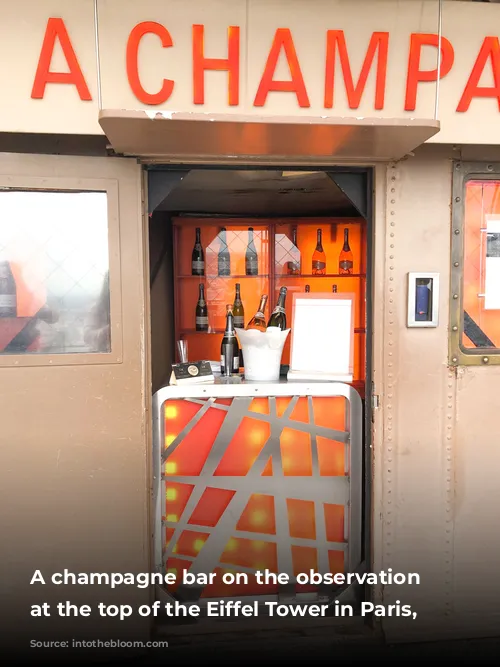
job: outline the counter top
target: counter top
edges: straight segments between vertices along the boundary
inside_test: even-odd
[[[163,387],[154,394],[154,402],[163,402],[168,399],[190,397],[197,398],[220,397],[257,396],[305,396],[309,395],[318,396],[342,395],[348,398],[353,392],[358,393],[355,388],[348,384],[340,382],[309,381],[288,381],[284,379],[277,382],[251,382],[237,376],[230,378],[216,378],[215,383],[178,385],[171,385]]]

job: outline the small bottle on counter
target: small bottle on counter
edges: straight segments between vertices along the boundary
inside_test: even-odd
[[[232,307],[233,308],[231,303],[226,306],[226,329],[221,344],[221,376],[229,376],[239,373],[239,365],[240,361],[239,346],[235,333]]]

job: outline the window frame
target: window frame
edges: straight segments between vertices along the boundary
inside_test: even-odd
[[[467,182],[474,180],[487,181],[500,181],[500,163],[488,162],[469,162],[453,161],[452,188],[451,253],[450,306],[449,343],[449,366],[477,366],[500,365],[500,348],[486,348],[468,349],[463,347],[461,343],[464,330],[464,316],[463,292],[465,249],[465,195]]]
[[[99,192],[107,194],[107,215],[110,309],[111,351],[100,353],[91,352],[67,353],[58,353],[0,354],[0,368],[5,367],[73,366],[123,363],[123,337],[121,291],[120,231],[119,226],[119,192],[117,180],[104,178],[48,177],[21,175],[0,175],[0,190],[42,191],[57,192]]]

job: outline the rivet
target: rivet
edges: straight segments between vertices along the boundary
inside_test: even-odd
[[[461,166],[458,162],[455,167],[457,171],[458,170],[462,167]]]
[[[391,204],[395,204],[395,200],[393,198],[391,201]]]
[[[454,267],[459,267],[459,262],[454,262]]]
[[[483,363],[487,364],[489,362],[489,358],[487,357],[483,357],[482,362],[483,360]]]
[[[395,224],[393,220],[390,224],[391,226],[395,226]]]
[[[454,331],[458,331],[458,327],[456,325],[452,327],[453,332]]]
[[[453,363],[457,363],[458,359],[455,357],[453,357],[452,360]]]
[[[456,197],[455,200],[455,202],[458,202],[456,203],[460,202],[460,197]]]
[[[455,229],[454,231],[455,235],[456,235],[460,234],[460,230],[459,229]]]
[[[487,168],[488,171],[492,171],[493,169],[493,165],[488,165]]]
[[[454,294],[453,297],[453,299],[456,299],[454,300],[458,299],[458,294]]]

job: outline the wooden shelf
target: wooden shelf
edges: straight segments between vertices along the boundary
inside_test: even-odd
[[[305,274],[295,275],[285,274],[281,275],[277,274],[276,279],[277,281],[282,280],[289,280],[305,278],[312,279],[339,278],[339,279],[352,278],[366,278],[366,274],[325,274],[321,275],[313,274]]]
[[[177,278],[184,279],[208,279],[212,280],[217,279],[223,279],[227,280],[261,278],[269,278],[269,274],[247,275],[246,274],[242,275],[218,276],[220,275],[212,274],[214,275],[206,275],[202,276],[192,275],[178,275]]]

